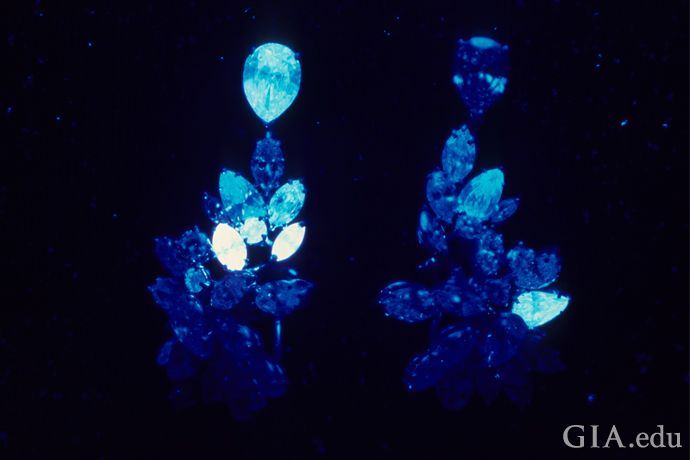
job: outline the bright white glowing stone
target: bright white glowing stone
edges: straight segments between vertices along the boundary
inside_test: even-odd
[[[240,234],[243,239],[245,239],[248,244],[252,245],[260,243],[267,234],[267,227],[264,221],[258,218],[252,217],[245,221],[240,229]]]
[[[284,228],[282,232],[277,236],[272,248],[272,255],[275,255],[277,261],[285,260],[294,254],[298,250],[304,239],[306,228],[299,223],[294,223]]]
[[[212,239],[212,246],[218,260],[229,270],[239,270],[243,269],[246,263],[247,255],[247,249],[242,237],[234,228],[227,224],[221,223],[215,229]]]
[[[562,296],[557,293],[552,292],[534,291],[527,291],[517,297],[513,305],[512,312],[522,317],[529,329],[545,324],[560,314],[568,305],[570,298],[566,296]]]
[[[243,75],[243,84],[246,97],[254,112],[267,124],[279,117],[291,104],[297,96],[301,80],[301,66],[294,53],[291,49],[283,45],[275,43],[267,43],[257,48],[246,60]]]

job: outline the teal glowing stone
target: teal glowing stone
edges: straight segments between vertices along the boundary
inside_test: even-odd
[[[268,125],[276,119],[292,104],[298,93],[301,80],[301,69],[300,64],[292,50],[284,45],[273,43],[267,43],[257,48],[246,60],[243,75],[243,84],[246,97],[254,112]]]

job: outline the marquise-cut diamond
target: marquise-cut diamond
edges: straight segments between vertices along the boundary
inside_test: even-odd
[[[275,120],[291,105],[298,93],[301,79],[301,66],[294,53],[291,49],[283,45],[275,43],[267,43],[257,48],[246,60],[243,75],[243,84],[246,97],[254,112],[267,124]]]

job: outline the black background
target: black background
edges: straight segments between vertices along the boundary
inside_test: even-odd
[[[14,2],[1,10],[0,215],[2,300],[0,310],[0,453],[10,458],[504,458],[509,455],[537,458],[688,458],[688,10],[687,1],[559,1],[306,2],[298,6],[257,2]],[[411,325],[386,318],[374,299],[380,289],[397,279],[420,280],[416,268],[427,256],[415,241],[418,213],[425,200],[426,175],[440,164],[441,149],[451,130],[467,122],[468,114],[450,80],[456,39],[485,35],[512,47],[508,91],[488,113],[480,131],[476,170],[504,166],[507,197],[520,196],[521,208],[502,228],[508,248],[520,240],[537,249],[557,245],[565,261],[556,287],[573,297],[568,310],[545,327],[548,345],[560,351],[567,370],[553,375],[535,375],[532,402],[521,412],[502,395],[489,407],[478,397],[459,413],[445,410],[432,391],[409,393],[400,378],[408,360],[425,348],[428,324]],[[237,423],[224,405],[198,406],[176,412],[170,407],[166,372],[154,363],[159,348],[169,337],[165,316],[145,288],[166,272],[153,253],[153,237],[177,236],[194,225],[212,231],[200,205],[204,190],[215,194],[222,166],[250,176],[249,161],[255,143],[266,131],[245,100],[241,84],[243,62],[253,47],[273,40],[299,51],[303,74],[299,97],[271,129],[282,142],[287,178],[303,178],[309,192],[300,218],[307,222],[306,242],[289,263],[317,286],[309,305],[284,320],[285,367],[292,386],[248,423]],[[563,430],[570,425],[598,425],[603,442],[614,423],[626,446],[639,431],[681,432],[682,452],[665,449],[568,449],[562,441]]]

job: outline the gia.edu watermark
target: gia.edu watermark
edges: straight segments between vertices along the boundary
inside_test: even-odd
[[[603,429],[599,432],[599,425],[590,425],[586,427],[583,425],[571,425],[566,428],[563,433],[563,440],[566,445],[571,448],[646,448],[650,447],[655,448],[681,448],[680,433],[665,432],[663,425],[657,425],[657,430],[652,433],[641,432],[636,435],[633,442],[624,443],[614,424],[609,431]]]

